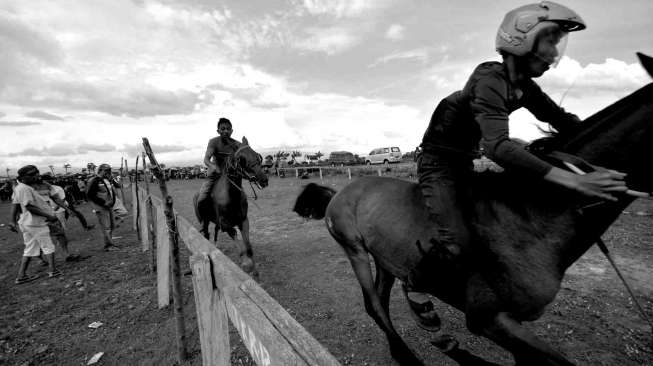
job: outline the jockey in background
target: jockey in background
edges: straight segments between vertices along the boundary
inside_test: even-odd
[[[228,156],[233,154],[240,147],[241,143],[231,138],[233,131],[231,121],[226,118],[220,118],[217,124],[217,131],[220,135],[211,139],[208,143],[203,162],[208,167],[207,178],[200,189],[198,200],[198,204],[202,205],[205,200],[210,197],[213,187],[217,181],[224,172],[226,160]]]
[[[603,170],[583,175],[576,175],[551,165],[525,150],[523,146],[509,137],[509,114],[522,107],[526,108],[539,120],[550,124],[561,134],[570,133],[577,129],[580,121],[576,115],[568,113],[551,100],[532,79],[540,76],[557,63],[562,56],[568,32],[583,30],[586,26],[580,16],[567,7],[547,1],[536,4],[525,5],[508,12],[500,26],[496,38],[496,49],[502,57],[502,62],[484,62],[477,66],[462,89],[451,94],[439,103],[433,114],[420,146],[423,150],[417,161],[419,184],[431,217],[438,228],[439,236],[432,241],[431,253],[436,256],[450,259],[455,263],[468,251],[470,238],[464,214],[468,206],[467,183],[473,170],[472,159],[478,155],[479,142],[489,158],[507,170],[527,176],[536,177],[590,196],[611,200],[617,200],[611,193],[625,191],[624,174],[618,172]],[[427,329],[439,324],[431,303],[425,295],[411,291],[404,286],[410,307],[419,325]]]

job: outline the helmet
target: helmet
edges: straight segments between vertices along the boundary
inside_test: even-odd
[[[532,51],[535,40],[539,32],[544,29],[552,26],[556,26],[565,33],[569,32],[582,30],[586,28],[585,23],[576,12],[562,5],[549,1],[543,1],[538,4],[531,4],[519,7],[507,13],[498,30],[496,41],[496,50],[518,56],[522,56]]]

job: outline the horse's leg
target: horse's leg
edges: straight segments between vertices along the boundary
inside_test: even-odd
[[[389,343],[390,350],[392,357],[402,365],[410,366],[423,364],[414,354],[401,338],[394,328],[390,319],[388,310],[389,288],[391,288],[392,282],[387,280],[389,273],[377,266],[377,278],[378,282],[376,288],[373,280],[369,256],[360,243],[341,243],[349,259],[356,276],[362,289],[365,307],[368,314],[385,333]],[[385,295],[386,300],[381,298],[380,293]]]
[[[508,313],[502,312],[495,315],[481,330],[481,334],[512,353],[515,359],[515,366],[573,366],[574,364],[569,361],[562,355],[540,339],[534,334],[524,327],[517,321],[510,317]]]
[[[537,366],[569,366],[574,365],[562,355],[523,326],[508,313],[499,311],[499,300],[479,276],[472,276],[468,284],[467,293],[466,320],[468,329],[474,333],[480,334],[512,353],[518,366],[532,365]]]
[[[240,247],[240,251],[241,265],[244,271],[248,273],[254,277],[258,277],[258,272],[255,265],[253,258],[253,252],[250,240],[249,233],[249,221],[246,217],[238,227],[241,233],[242,243]]]
[[[379,296],[382,305],[385,312],[389,314],[389,303],[391,290],[395,280],[395,277],[388,271],[377,265],[375,268],[376,270],[376,276],[375,285],[376,291]]]

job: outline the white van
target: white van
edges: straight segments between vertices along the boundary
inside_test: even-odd
[[[401,161],[402,155],[400,149],[397,147],[383,147],[372,150],[366,159],[366,165],[375,164],[381,164],[398,163]]]

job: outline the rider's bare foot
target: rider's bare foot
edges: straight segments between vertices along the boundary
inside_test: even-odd
[[[440,330],[441,321],[430,298],[426,294],[413,291],[410,287],[405,284],[402,284],[402,290],[409,306],[411,316],[421,328],[430,332],[435,332]]]

